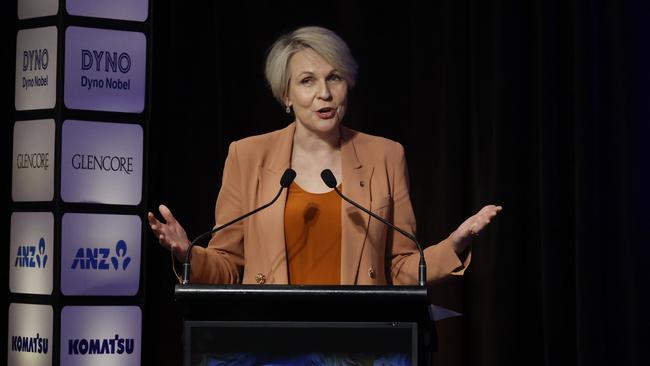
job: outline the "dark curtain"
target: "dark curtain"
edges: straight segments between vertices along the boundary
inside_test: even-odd
[[[262,76],[266,50],[278,35],[302,25],[322,25],[335,31],[347,41],[360,65],[360,78],[350,97],[350,108],[345,123],[352,128],[397,140],[405,146],[411,177],[411,195],[418,221],[418,239],[431,245],[448,236],[464,219],[489,202],[504,205],[504,211],[474,245],[472,264],[464,278],[447,282],[434,290],[434,302],[462,312],[464,317],[439,322],[440,349],[435,358],[435,365],[640,365],[645,363],[641,353],[648,338],[648,274],[643,269],[650,259],[647,235],[650,202],[648,169],[650,101],[649,3],[642,1],[586,1],[570,0],[500,1],[443,0],[430,2],[334,2],[273,1],[204,2],[154,1],[152,117],[149,130],[149,175],[148,198],[152,211],[159,202],[167,204],[192,237],[212,227],[214,205],[229,141],[282,128],[291,120],[271,96]],[[181,345],[180,317],[173,303],[173,279],[170,257],[149,234],[146,247],[144,355],[146,364],[179,365]],[[6,177],[2,191],[7,202],[11,199]]]

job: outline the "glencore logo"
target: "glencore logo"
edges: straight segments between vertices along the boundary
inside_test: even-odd
[[[68,355],[101,354],[132,354],[134,350],[134,344],[135,342],[133,338],[123,338],[116,334],[114,338],[94,339],[68,339]]]
[[[74,154],[71,160],[72,167],[76,170],[97,170],[109,172],[122,172],[129,175],[133,172],[133,157],[129,156],[96,155]]]
[[[120,240],[116,243],[115,250],[115,255],[111,256],[111,248],[79,248],[77,251],[70,268],[72,269],[87,270],[126,270],[132,258],[126,256],[127,250],[127,245],[124,240]]]
[[[41,337],[37,332],[35,337],[21,336],[11,336],[11,350],[14,352],[23,352],[30,353],[47,354],[49,346],[49,339]]]
[[[38,268],[45,268],[47,263],[48,257],[45,253],[46,246],[44,238],[40,238],[38,246],[34,245],[27,245],[19,246],[17,250],[15,262],[15,267]]]
[[[18,153],[16,159],[17,169],[40,169],[47,170],[49,167],[49,153]]]

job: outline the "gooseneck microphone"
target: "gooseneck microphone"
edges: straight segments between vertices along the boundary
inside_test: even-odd
[[[266,204],[229,222],[215,228],[196,237],[191,243],[185,255],[183,266],[183,277],[182,284],[185,285],[189,284],[190,278],[190,272],[191,266],[190,262],[191,258],[191,251],[194,245],[204,240],[209,237],[214,233],[219,231],[258,212],[272,205],[279,197],[283,190],[291,185],[296,176],[296,172],[292,169],[288,167],[283,174],[280,180],[280,184],[281,186],[278,192],[272,200]]]
[[[393,229],[405,236],[414,242],[419,251],[420,257],[418,276],[418,286],[425,286],[426,276],[426,263],[422,247],[413,234],[409,233],[394,225],[378,215],[348,198],[339,191],[337,187],[337,181],[331,170],[326,169],[321,172],[321,177],[324,182],[329,188],[333,188],[340,197],[354,206]]]

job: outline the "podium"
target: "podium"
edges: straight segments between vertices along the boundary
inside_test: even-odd
[[[183,365],[328,365],[360,364],[381,365],[430,365],[430,357],[437,344],[435,324],[429,315],[429,300],[427,288],[412,286],[296,286],[274,285],[175,285],[175,300],[183,316]]]

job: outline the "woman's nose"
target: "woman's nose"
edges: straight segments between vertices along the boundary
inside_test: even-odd
[[[330,100],[332,97],[329,86],[328,85],[326,81],[320,82],[320,86],[318,95],[320,99],[325,100]]]

